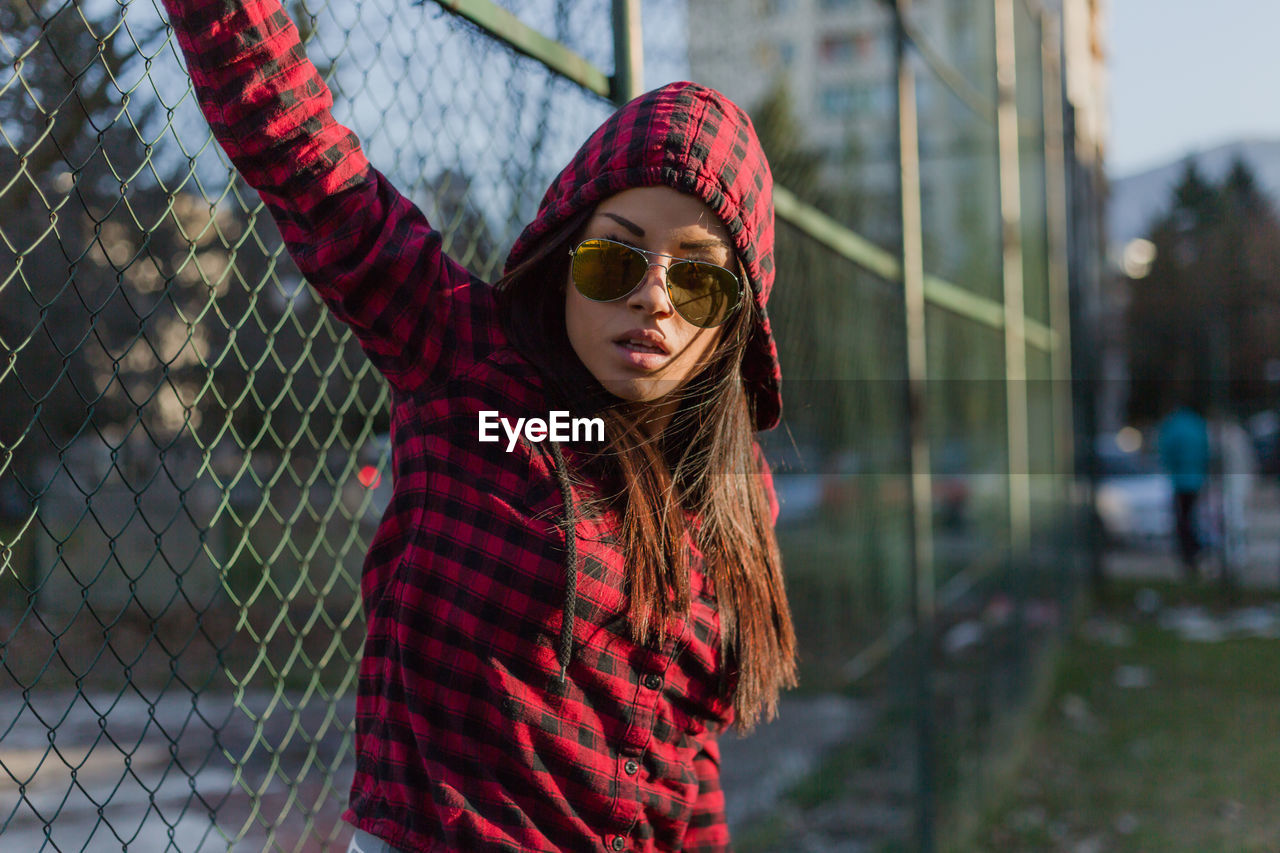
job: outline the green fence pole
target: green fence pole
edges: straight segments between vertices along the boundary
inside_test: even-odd
[[[931,650],[935,600],[931,467],[927,415],[927,390],[928,370],[925,319],[925,286],[916,82],[907,51],[907,32],[903,20],[910,10],[910,0],[894,0],[898,140],[897,147],[902,235],[901,256],[907,385],[906,410],[909,443],[908,474],[910,481],[912,612],[915,643],[915,718],[917,741],[917,838],[920,851],[933,851],[936,816],[935,763],[933,743]]]
[[[1026,375],[1026,346],[1021,222],[1018,114],[1016,98],[1016,38],[1013,0],[995,0],[995,40],[1000,208],[1002,228],[1002,270],[1005,323],[1004,329],[1009,493],[1010,549],[1014,559],[1024,556],[1029,549],[1030,531],[1029,461]]]
[[[1078,564],[1080,533],[1075,496],[1073,402],[1071,386],[1072,364],[1070,317],[1068,230],[1068,205],[1062,112],[1063,96],[1061,30],[1058,18],[1041,8],[1038,18],[1041,29],[1042,94],[1042,128],[1044,140],[1048,278],[1050,325],[1059,344],[1051,353],[1052,405],[1054,409],[1054,471],[1058,479],[1056,500],[1059,510],[1067,513],[1066,522],[1057,524],[1064,538],[1063,554],[1069,555],[1058,568],[1059,602],[1065,616],[1069,602],[1072,580]],[[1069,621],[1063,618],[1060,625],[1065,629]]]
[[[554,72],[598,94],[609,95],[612,89],[609,79],[582,57],[555,40],[547,37],[527,26],[511,13],[488,0],[436,0],[441,7],[473,23],[517,52],[537,60]]]
[[[640,0],[612,0],[615,68],[611,83],[611,99],[618,104],[624,104],[643,92],[643,45]]]

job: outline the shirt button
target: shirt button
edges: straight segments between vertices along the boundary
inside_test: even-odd
[[[661,685],[661,680],[659,676],[650,672],[643,677],[643,684],[646,688],[654,690],[658,689]]]
[[[624,771],[626,775],[635,775],[639,769],[639,765],[637,761],[633,759],[628,759],[624,765]]]
[[[626,846],[626,839],[622,836],[614,836],[611,846],[614,851],[622,851]]]

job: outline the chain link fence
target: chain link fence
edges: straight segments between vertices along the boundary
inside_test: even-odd
[[[388,391],[348,334],[310,294],[256,195],[235,176],[200,116],[161,12],[153,2],[0,2],[0,478],[0,847],[27,850],[344,850],[348,833],[338,821],[350,782],[355,672],[363,635],[359,564],[387,500]],[[859,772],[890,769],[886,825],[850,823],[845,836],[933,845],[936,804],[977,796],[984,752],[998,737],[1003,708],[1022,704],[1046,640],[1067,619],[1077,566],[1066,304],[1067,167],[1053,12],[1016,1],[897,16],[890,4],[656,0],[645,4],[645,84],[694,75],[751,107],[779,180],[779,282],[772,305],[787,379],[786,423],[765,439],[783,503],[779,530],[801,642],[806,696],[840,696],[871,710],[861,757],[822,784],[827,799],[848,798]],[[504,4],[329,0],[287,4],[335,95],[337,119],[358,131],[372,160],[440,227],[449,253],[490,280],[552,177],[607,113],[617,11],[603,0],[516,0]],[[1015,46],[1014,89],[996,90],[997,52],[1011,38]],[[802,36],[804,15],[836,15],[828,35]],[[747,847],[770,848],[769,831],[735,820]],[[815,115],[847,131],[816,133]],[[516,22],[556,43],[539,48]],[[766,70],[752,77],[733,58]]]
[[[780,182],[793,191],[779,199],[781,280],[772,305],[788,377],[786,430],[770,437],[785,502],[780,534],[805,654],[805,689],[853,698],[860,720],[846,746],[827,755],[780,816],[740,836],[746,849],[841,849],[841,843],[887,844],[892,849],[966,849],[968,832],[996,787],[1001,759],[1029,708],[1043,698],[1051,651],[1070,618],[1090,552],[1090,527],[1073,460],[1089,434],[1072,387],[1072,342],[1085,332],[1070,313],[1097,267],[1097,162],[1077,158],[1091,143],[1076,133],[1064,78],[1062,4],[998,0],[982,3],[709,0],[691,3],[691,18],[715,19],[711,42],[689,52],[695,76],[752,105]]]

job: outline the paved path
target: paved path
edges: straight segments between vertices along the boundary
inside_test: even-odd
[[[340,757],[350,751],[344,725],[355,713],[351,699],[343,699],[331,710],[318,696],[305,703],[299,694],[250,693],[236,703],[228,695],[202,694],[196,698],[172,689],[155,698],[128,691],[117,694],[52,691],[0,696],[0,850],[27,853],[42,851],[119,851],[197,853],[228,850],[228,838],[243,836],[234,851],[262,851],[272,841],[282,849],[322,850],[320,840],[297,843],[307,836],[328,836],[335,826],[352,770]]]
[[[781,700],[779,718],[743,738],[728,734],[721,738],[722,776],[731,830],[737,829],[777,807],[780,799],[789,789],[814,772],[829,750],[866,731],[873,723],[873,711],[857,701],[839,695],[821,695],[812,697],[785,697]]]
[[[202,694],[195,698],[172,689],[154,698],[127,691],[121,694],[52,691],[0,697],[0,851],[121,851],[193,853],[228,850],[228,838],[241,838],[229,849],[242,853],[272,849],[308,851],[345,850],[349,832],[338,820],[352,772],[347,726],[355,711],[349,696],[330,709],[318,696],[306,702],[300,694],[253,693],[234,703],[228,695]],[[870,712],[851,699],[833,696],[783,698],[780,718],[743,739],[728,733],[723,740],[723,771],[730,818],[734,826],[773,809],[784,792],[815,769],[825,752],[870,723]]]
[[[227,850],[227,838],[241,837],[233,851],[260,851],[271,841],[284,850],[325,850],[321,837],[339,839],[330,849],[345,850],[346,830],[337,823],[351,772],[347,726],[355,711],[349,696],[333,707],[319,696],[251,694],[236,702],[226,695],[184,693],[173,689],[155,698],[128,689],[120,693],[30,692],[0,691],[0,851],[120,851],[196,853]],[[873,711],[853,700],[838,696],[784,697],[780,719],[743,740],[728,734],[723,740],[722,769],[731,825],[737,828],[777,807],[783,793],[814,770],[828,750],[872,728]],[[1280,589],[1280,487],[1263,482],[1250,505],[1250,557],[1240,576],[1243,587]],[[1105,555],[1105,566],[1111,577],[1177,580],[1180,571],[1170,542],[1153,548],[1116,550]],[[814,842],[804,849],[847,849]],[[848,817],[848,803],[832,811]]]

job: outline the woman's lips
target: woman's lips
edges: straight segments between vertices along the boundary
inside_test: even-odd
[[[628,339],[628,340],[617,341],[613,344],[625,362],[634,367],[645,370],[656,370],[669,360],[670,355],[659,347],[645,343]]]
[[[647,328],[634,328],[614,339],[613,344],[617,347],[625,362],[638,369],[650,371],[657,369],[670,359],[671,355],[663,334],[656,330]]]

